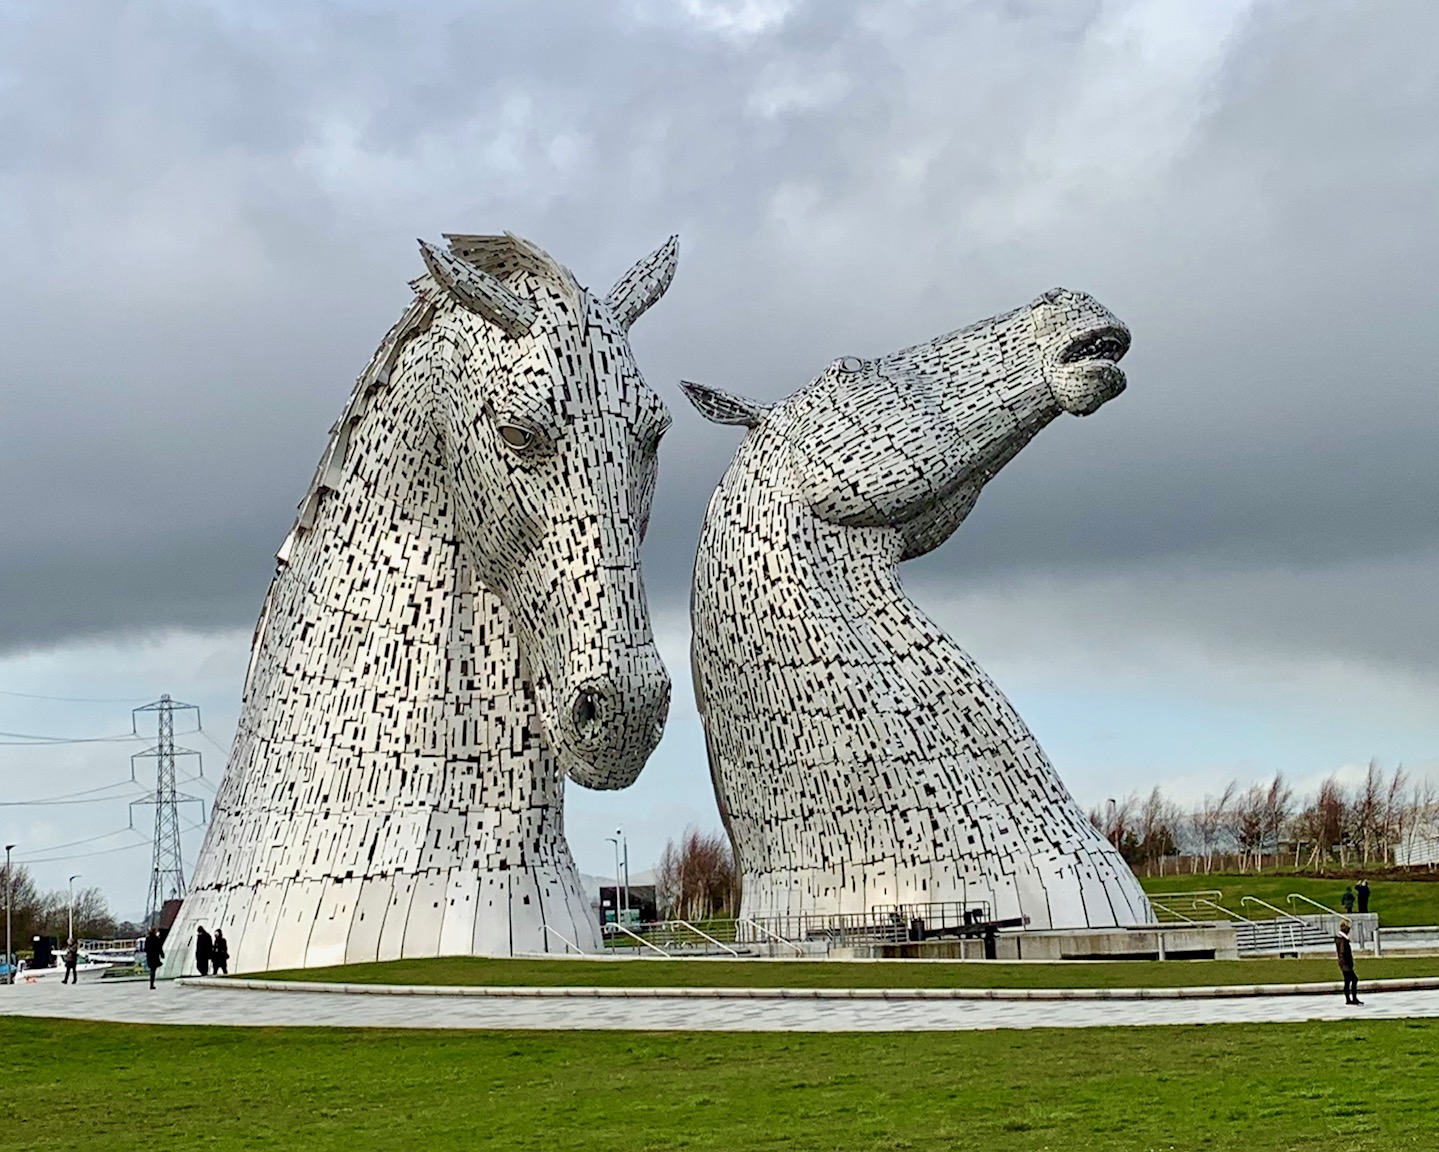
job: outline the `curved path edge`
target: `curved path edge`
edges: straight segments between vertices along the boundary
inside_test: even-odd
[[[1064,1001],[1201,1000],[1305,996],[1330,996],[1342,993],[1342,982],[1114,989],[1106,988],[1051,989],[995,988],[984,989],[966,988],[897,989],[883,988],[723,988],[659,987],[395,985],[237,978],[191,977],[176,981],[186,988],[240,990],[361,996],[453,997],[493,999],[745,1000],[928,1001]],[[1439,990],[1439,976],[1365,981],[1361,987],[1365,993]]]

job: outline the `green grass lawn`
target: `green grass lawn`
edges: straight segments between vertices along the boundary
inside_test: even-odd
[[[9,1018],[0,1023],[7,1067],[0,1097],[0,1147],[42,1152],[103,1147],[367,1152],[372,1149],[646,1152],[650,1150],[950,1150],[1147,1152],[1156,1149],[1287,1152],[1330,1146],[1352,1152],[1432,1151],[1439,1126],[1439,1021],[1403,1021],[895,1034],[445,1032],[146,1026]]]
[[[1311,876],[1281,873],[1188,875],[1142,878],[1141,882],[1148,893],[1158,895],[1167,892],[1187,892],[1218,889],[1224,894],[1219,903],[1251,919],[1263,919],[1274,915],[1264,909],[1240,904],[1243,896],[1252,895],[1288,912],[1291,907],[1285,898],[1292,893],[1299,893],[1342,913],[1341,895],[1351,881],[1318,879]],[[1371,880],[1370,911],[1379,914],[1381,926],[1439,925],[1439,882]],[[1296,914],[1316,913],[1317,909],[1297,901],[1293,910]]]
[[[262,978],[374,984],[653,987],[921,988],[942,987],[988,988],[1163,987],[1330,981],[1339,979],[1335,962],[1327,958],[1184,961],[1069,962],[1048,964],[886,961],[855,963],[818,961],[642,960],[609,961],[501,959],[470,957],[445,957],[265,973]],[[1356,962],[1362,979],[1439,976],[1439,957],[1361,958]]]

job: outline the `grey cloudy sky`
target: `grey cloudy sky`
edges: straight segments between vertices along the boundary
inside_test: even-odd
[[[835,355],[884,353],[1068,285],[1093,293],[1133,327],[1129,392],[1093,418],[1054,425],[994,483],[955,540],[908,570],[909,584],[1015,697],[1079,795],[1153,778],[1201,781],[1294,758],[1323,771],[1372,754],[1439,763],[1439,612],[1439,484],[1434,189],[1439,177],[1439,7],[1424,0],[934,0],[560,0],[408,5],[378,0],[181,2],[10,0],[0,22],[0,690],[143,699],[161,690],[213,698],[221,744],[235,713],[247,634],[327,429],[420,268],[414,237],[510,229],[535,240],[600,288],[673,231],[683,244],[675,286],[633,333],[642,368],[675,410],[645,564],[676,678],[683,678],[688,574],[703,507],[737,440],[687,411],[674,383],[681,375],[768,400],[798,388]],[[662,843],[667,822],[713,816],[699,776],[697,723],[683,709],[637,793],[575,800],[571,837],[588,871],[603,865],[601,824],[623,817]],[[0,747],[0,791],[22,797],[107,777],[101,753],[48,751],[40,769]],[[117,719],[0,697],[0,731],[110,733]],[[110,826],[113,812],[37,824],[33,809],[0,810],[0,822],[29,843],[63,843]],[[1125,703],[1162,680],[1167,702],[1131,725]]]

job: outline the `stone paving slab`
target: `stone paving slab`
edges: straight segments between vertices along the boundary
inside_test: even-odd
[[[102,981],[86,985],[41,984],[0,989],[0,1014],[157,1024],[485,1029],[568,1029],[854,1032],[975,1030],[1005,1028],[1074,1027],[1417,1018],[1439,1018],[1439,991],[1377,992],[1358,1008],[1345,1007],[1340,997],[1306,996],[1147,1000],[1088,999],[1063,1001],[976,999],[694,999],[674,996],[634,998],[297,995],[286,991],[190,987],[166,981],[152,992],[144,982],[112,984]]]
[[[1030,989],[1026,988],[791,988],[448,985],[405,985],[208,977],[189,977],[179,982],[186,987],[368,996],[421,996],[505,999],[818,1000],[942,1001],[947,1000],[1019,1001],[1228,999],[1270,996],[1342,996],[1342,982],[1139,988]],[[1366,991],[1381,992],[1439,990],[1439,976],[1367,981]]]

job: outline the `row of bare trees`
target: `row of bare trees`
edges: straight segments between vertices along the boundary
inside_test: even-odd
[[[740,897],[739,879],[730,843],[722,832],[705,833],[692,826],[687,828],[678,841],[668,840],[656,870],[656,898],[661,917],[689,920],[731,917],[737,914]]]
[[[1205,872],[1236,867],[1245,870],[1278,865],[1314,869],[1389,862],[1419,837],[1434,835],[1439,822],[1439,791],[1432,780],[1412,777],[1401,766],[1388,772],[1372,760],[1362,781],[1347,787],[1334,774],[1322,781],[1314,795],[1299,798],[1282,774],[1242,789],[1237,782],[1187,808],[1167,798],[1157,786],[1146,797],[1134,794],[1090,811],[1090,821],[1114,843],[1130,865],[1150,873],[1174,870]]]
[[[0,860],[0,952],[3,952],[3,909],[7,891],[10,896],[12,936],[16,952],[28,952],[33,936],[46,935],[63,942],[66,938],[71,908],[69,891],[65,889],[46,891],[39,889],[24,864],[12,864],[13,874],[7,878],[4,862]],[[125,934],[121,929],[130,928],[130,934],[140,935],[135,925],[119,926],[109,911],[106,899],[99,888],[88,887],[75,890],[73,910],[75,935],[77,939],[109,939]]]

